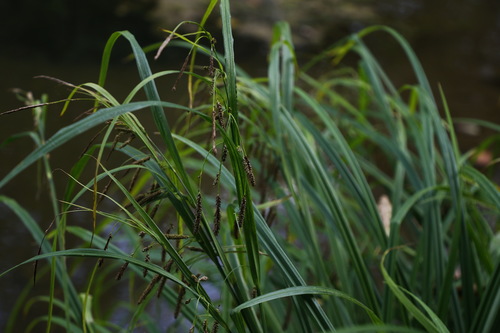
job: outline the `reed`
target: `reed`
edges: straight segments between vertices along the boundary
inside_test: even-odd
[[[159,333],[167,315],[175,319],[169,330],[228,332],[488,332],[497,324],[500,299],[500,268],[498,252],[493,246],[498,226],[500,195],[497,185],[472,166],[471,153],[461,154],[443,92],[438,102],[412,49],[398,33],[387,27],[369,27],[338,42],[301,69],[297,63],[290,28],[284,21],[276,25],[269,56],[268,77],[253,79],[235,65],[229,0],[220,0],[224,54],[215,53],[212,39],[203,26],[218,1],[212,0],[197,32],[184,35],[172,30],[157,55],[166,47],[185,47],[191,56],[180,69],[152,73],[144,50],[128,31],[113,33],[105,47],[99,81],[72,87],[68,102],[80,93],[95,101],[95,111],[45,139],[43,130],[31,134],[38,147],[0,180],[0,189],[33,163],[43,160],[47,179],[52,179],[46,155],[71,140],[98,126],[106,126],[68,174],[68,184],[61,198],[49,182],[56,220],[54,230],[45,234],[18,202],[1,195],[0,201],[14,211],[41,247],[41,253],[23,263],[49,261],[51,287],[48,316],[33,320],[33,328],[44,321],[47,333],[54,324],[72,332],[106,332],[141,329]],[[122,37],[129,43],[141,80],[121,104],[104,88],[113,44]],[[364,41],[374,33],[391,35],[404,51],[417,82],[396,88]],[[154,79],[169,75],[188,75],[189,106],[161,99]],[[92,263],[85,288],[77,288],[65,260],[76,257]],[[129,302],[116,301],[111,309],[103,312],[102,302],[113,295],[109,288],[128,284]],[[191,132],[176,131],[167,122],[166,112],[186,113]],[[88,230],[70,223],[74,212],[86,212],[92,222]],[[139,119],[147,109],[153,116],[155,129],[147,131]],[[332,69],[315,78],[307,72],[333,61]],[[126,161],[120,166],[107,167],[111,150]],[[65,240],[70,235],[81,239],[81,247],[66,249]],[[357,59],[357,67],[342,65],[345,56]],[[199,71],[195,65],[200,59],[209,65],[209,71]],[[19,312],[13,312],[7,331],[12,331]],[[145,101],[134,101],[140,89],[145,91]],[[126,313],[125,320],[112,321],[116,313]],[[81,198],[90,192],[91,201],[81,205]],[[167,304],[169,310],[153,311],[162,304]],[[85,179],[83,170],[92,170],[92,176]],[[43,108],[47,101],[30,101]]]

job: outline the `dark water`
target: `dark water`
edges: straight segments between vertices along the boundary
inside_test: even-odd
[[[485,119],[500,124],[500,2],[492,0],[462,0],[460,1],[393,1],[393,7],[380,1],[380,5],[393,21],[392,25],[406,36],[410,41],[422,63],[432,85],[436,87],[438,83],[442,85],[453,117],[469,117]],[[461,136],[464,149],[480,142],[483,137],[491,133],[486,131],[477,136],[471,136],[462,131]],[[397,67],[396,72],[405,72]]]
[[[366,19],[350,18],[334,21],[318,16],[310,26],[323,25],[326,32],[312,45],[301,44],[301,48],[316,50],[335,41],[340,37],[370,24],[387,24],[395,28],[408,38],[421,61],[432,85],[437,88],[438,82],[443,86],[453,117],[474,117],[500,123],[500,2],[496,0],[424,1],[364,1],[375,14]],[[44,79],[33,79],[37,75],[48,75],[76,84],[90,81],[97,82],[99,53],[95,51],[95,47],[102,48],[103,42],[97,47],[90,43],[75,46],[63,53],[68,55],[68,59],[52,58],[52,54],[58,54],[58,43],[50,42],[50,52],[43,52],[43,42],[38,41],[35,49],[29,47],[29,40],[19,41],[6,40],[1,43],[10,46],[0,51],[0,112],[22,106],[9,89],[18,88],[33,91],[37,97],[42,93],[48,93],[52,100],[67,97],[68,90],[60,85]],[[0,205],[0,272],[34,255],[38,248],[19,221],[5,206]],[[33,185],[36,181],[36,168],[31,167],[0,191],[0,194],[16,198],[45,229],[53,218],[46,196],[40,196]],[[24,287],[30,284],[33,269],[28,265],[0,278],[0,330],[1,332],[16,298]],[[386,39],[374,39],[368,40],[394,80],[400,83],[411,82],[413,77],[400,51]],[[240,40],[236,35],[237,58],[250,73],[265,73],[265,53],[267,42],[254,37],[243,36]],[[139,79],[133,65],[118,63],[111,68],[108,87],[117,95],[124,96]],[[4,176],[33,146],[26,138],[1,149],[0,177]],[[15,133],[32,129],[30,111],[0,117],[0,142]],[[52,168],[68,170],[87,142],[76,142],[69,144],[51,156]],[[76,113],[61,118],[57,116],[60,108],[50,107],[48,132],[53,133],[57,128],[72,121]],[[485,131],[471,134],[462,129],[461,135],[462,149],[468,149],[479,142],[491,132]],[[170,69],[182,59],[173,57],[157,65],[157,69]],[[308,30],[304,27],[291,26],[298,34]],[[86,56],[80,52],[86,45],[93,50]],[[32,294],[43,292],[45,286],[35,286]],[[61,172],[55,172],[61,186],[65,179]],[[135,30],[122,24],[116,27]],[[246,13],[233,13],[236,18]],[[80,36],[85,36],[85,31],[78,30]],[[159,37],[149,37],[148,41]],[[25,36],[19,33],[18,38]]]

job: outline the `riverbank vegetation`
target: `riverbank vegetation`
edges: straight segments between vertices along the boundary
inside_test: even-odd
[[[27,292],[12,313],[7,332],[30,304],[41,303],[48,308],[47,314],[32,320],[30,329],[61,327],[70,332],[159,331],[242,332],[487,332],[497,325],[500,300],[500,271],[498,243],[499,189],[486,175],[474,167],[474,160],[493,140],[468,153],[460,151],[451,114],[441,90],[435,95],[412,49],[398,33],[387,27],[370,27],[340,41],[303,67],[297,64],[289,26],[282,21],[275,26],[266,77],[252,78],[235,64],[229,0],[220,1],[223,40],[217,42],[203,26],[218,2],[212,0],[195,33],[182,34],[166,30],[166,42],[144,49],[126,30],[112,35],[105,47],[99,81],[75,86],[61,81],[73,90],[65,102],[28,101],[37,118],[38,129],[27,134],[39,146],[0,180],[0,188],[38,161],[46,179],[45,192],[53,201],[54,223],[44,231],[20,204],[2,195],[1,202],[13,210],[40,246],[40,253],[24,263],[35,263],[34,278],[49,277],[51,289],[46,297],[31,299]],[[396,87],[364,42],[372,34],[388,34],[398,42],[415,77],[415,83]],[[116,41],[125,40],[131,49],[141,80],[122,102],[106,90],[106,74]],[[90,142],[83,155],[65,175],[68,184],[62,193],[55,188],[48,154],[75,138]],[[73,123],[45,139],[46,108],[59,104],[63,112],[82,99],[93,99],[95,107]],[[148,60],[174,47],[185,48],[187,56],[183,67],[152,73]],[[155,80],[169,75],[188,87],[188,102],[177,104],[159,95]],[[498,131],[499,125],[474,122]],[[151,124],[141,121],[147,112],[152,118]]]

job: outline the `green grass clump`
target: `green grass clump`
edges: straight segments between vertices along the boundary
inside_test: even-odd
[[[95,112],[62,129],[45,140],[43,126],[31,134],[38,147],[0,180],[1,188],[38,159],[44,162],[55,219],[53,228],[45,234],[21,206],[3,195],[0,200],[15,212],[41,246],[41,253],[25,262],[50,263],[50,270],[39,268],[38,274],[50,274],[51,291],[41,302],[49,302],[48,315],[31,323],[45,322],[48,332],[54,324],[72,332],[107,332],[142,328],[150,332],[160,331],[165,312],[178,319],[168,327],[172,331],[182,330],[246,332],[422,332],[488,332],[495,326],[500,304],[500,266],[495,243],[500,203],[499,187],[472,166],[469,153],[460,153],[448,108],[441,92],[443,117],[423,70],[406,40],[387,27],[370,27],[333,45],[304,68],[335,64],[316,79],[298,68],[290,30],[285,22],[275,26],[267,77],[253,79],[235,65],[229,1],[220,1],[224,54],[216,54],[214,40],[203,25],[218,2],[212,0],[197,32],[182,36],[175,28],[160,48],[176,46],[187,48],[191,57],[181,69],[152,73],[146,55],[133,36],[125,31],[114,33],[105,47],[99,81],[74,87],[62,112],[78,93],[95,100]],[[416,83],[396,88],[363,41],[372,33],[388,33],[401,45],[415,74]],[[121,104],[104,87],[113,44],[122,37],[129,43],[141,80]],[[63,197],[57,195],[46,155],[79,135],[104,124],[104,129],[71,170]],[[189,106],[162,100],[154,80],[168,75],[188,77]],[[128,286],[129,300],[116,300],[108,311],[102,305],[115,285]],[[74,267],[92,262],[84,289],[75,285],[71,272]],[[75,213],[87,214],[92,222],[85,229],[70,222]],[[146,109],[152,114],[154,129],[139,120]],[[65,240],[71,236],[80,240],[82,246],[68,249]],[[353,56],[358,64],[353,67],[342,66],[343,58]],[[165,113],[173,113],[181,120],[172,128]],[[31,101],[43,116],[47,101]],[[204,70],[196,67],[196,56],[209,65]],[[126,313],[125,320],[110,320],[118,313]],[[136,93],[143,89],[146,99],[138,102]],[[168,310],[155,314],[160,304],[167,304]],[[108,163],[109,154],[122,163]]]

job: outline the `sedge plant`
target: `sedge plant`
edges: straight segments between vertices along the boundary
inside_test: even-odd
[[[51,169],[45,156],[70,140],[102,128],[67,176],[67,186],[61,198],[51,183],[49,190],[54,207],[54,228],[44,233],[20,204],[4,196],[0,200],[16,213],[40,245],[40,253],[25,262],[37,262],[38,274],[50,274],[51,292],[42,301],[48,304],[48,315],[33,321],[33,327],[45,322],[46,332],[56,325],[72,332],[161,331],[166,311],[170,317],[169,331],[286,332],[488,332],[498,323],[500,272],[498,249],[494,248],[500,203],[499,187],[471,164],[472,153],[461,154],[443,92],[437,100],[411,47],[396,31],[386,27],[371,27],[339,41],[300,70],[288,24],[281,22],[276,25],[270,50],[267,78],[253,78],[235,65],[229,0],[220,0],[223,53],[218,53],[213,36],[204,27],[218,1],[211,1],[196,33],[181,34],[178,28],[167,32],[166,42],[144,50],[127,30],[112,34],[105,48],[98,82],[73,86],[62,113],[80,94],[95,101],[94,111],[46,139],[42,133],[34,137],[38,147],[0,180],[0,189],[36,161],[43,161],[48,177]],[[388,33],[400,44],[415,75],[415,83],[396,88],[363,40],[374,34]],[[122,103],[106,90],[106,78],[113,47],[120,38],[129,43],[141,80]],[[152,73],[145,50],[158,49],[156,58],[173,46],[184,48],[190,55],[181,69]],[[159,95],[155,80],[164,76],[187,76],[189,99],[187,105],[164,100]],[[128,290],[128,300],[116,299],[109,311],[102,304],[111,293],[108,289],[120,285]],[[75,286],[67,265],[87,266],[85,287]],[[91,222],[84,227],[70,223],[75,214],[85,214]],[[307,72],[325,63],[333,67],[318,77]],[[79,238],[81,246],[67,248],[66,237]],[[143,112],[152,114],[153,124],[141,122]],[[49,101],[31,102],[33,108],[47,108]],[[357,65],[342,65],[345,57],[354,57]],[[144,90],[145,99],[139,102],[137,92]],[[175,126],[168,120],[179,118]]]

